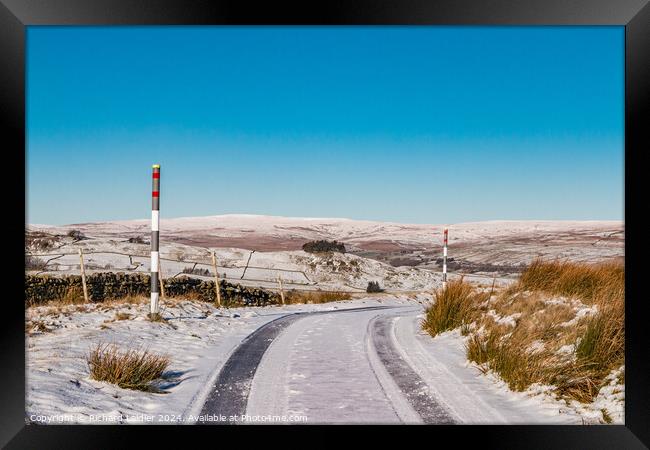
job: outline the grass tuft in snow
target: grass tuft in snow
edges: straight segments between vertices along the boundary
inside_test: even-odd
[[[164,319],[160,313],[149,313],[148,312],[147,317],[151,322],[164,322]]]
[[[493,370],[514,390],[521,391],[536,383],[554,386],[558,397],[586,402],[593,401],[610,373],[624,364],[624,266],[615,264],[588,265],[579,263],[535,261],[522,275],[519,282],[477,309],[476,333],[470,333],[466,346],[468,359],[478,364],[483,371]]]
[[[471,322],[474,318],[476,309],[479,304],[487,300],[489,294],[477,292],[470,284],[465,282],[462,279],[449,282],[446,289],[440,289],[435,292],[435,303],[427,309],[425,319],[422,324],[422,328],[433,336],[446,331],[455,329]]]
[[[599,302],[599,313],[587,320],[585,329],[582,333],[576,348],[576,357],[590,367],[599,379],[603,379],[613,369],[623,364],[625,351],[624,308],[624,297],[613,299],[604,299]]]
[[[608,424],[610,424],[614,421],[613,420],[611,416],[605,408],[602,408],[601,411],[603,417],[603,421]]]
[[[142,351],[136,350],[120,350],[115,344],[99,344],[88,354],[87,361],[91,378],[98,381],[103,381],[115,384],[121,388],[152,392],[157,392],[156,388],[152,386],[152,382],[160,378],[170,363],[169,357],[150,353],[146,350]]]
[[[114,318],[115,321],[129,320],[131,317],[131,315],[127,313],[123,312],[116,312]]]

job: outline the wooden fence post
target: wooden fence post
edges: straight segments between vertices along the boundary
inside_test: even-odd
[[[219,277],[218,271],[217,269],[216,254],[213,250],[212,255],[212,263],[215,275],[215,287],[218,307],[221,307],[221,298],[220,294]]]
[[[159,266],[158,274],[160,286],[161,297],[163,298],[167,297],[165,295],[164,283],[162,271],[161,263],[160,259],[158,264]]]
[[[86,282],[85,271],[83,256],[83,251],[80,247],[79,251],[80,261],[80,266],[82,281],[83,291],[85,303],[89,301]]]
[[[278,275],[277,281],[278,281],[280,291],[281,301],[284,306],[285,303],[285,297],[283,289],[282,279],[281,275]]]

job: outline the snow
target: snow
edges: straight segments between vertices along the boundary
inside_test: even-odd
[[[566,305],[571,307],[575,313],[574,317],[569,321],[561,323],[560,326],[565,327],[570,327],[576,325],[582,318],[595,315],[598,311],[598,307],[596,304],[592,305],[586,305],[576,298],[570,298],[559,296],[543,300],[546,305]]]
[[[467,361],[465,353],[466,338],[462,337],[458,329],[438,335],[434,338],[419,329],[419,321],[404,317],[397,322],[396,335],[403,341],[404,354],[411,365],[436,389],[436,393],[465,423],[484,424],[594,424],[605,423],[602,410],[606,410],[615,424],[623,424],[625,387],[616,381],[624,367],[612,372],[607,378],[608,384],[601,389],[594,402],[586,404],[575,401],[566,401],[556,398],[553,386],[534,384],[522,392],[513,392],[498,375],[491,371],[484,374],[475,364]],[[573,346],[563,346],[562,352],[574,352]],[[541,342],[532,349],[540,350]]]
[[[281,307],[269,307],[218,309],[207,303],[188,301],[164,302],[162,315],[171,319],[162,324],[144,320],[149,305],[115,304],[111,305],[97,304],[56,308],[42,306],[28,309],[26,318],[33,323],[40,321],[53,332],[38,332],[32,327],[26,341],[27,352],[26,365],[26,414],[34,420],[55,423],[107,423],[192,422],[198,415],[212,382],[232,351],[249,334],[267,322],[289,312],[341,309],[361,306],[357,300],[318,305],[289,305]],[[152,352],[171,356],[172,362],[162,387],[166,393],[160,394],[121,389],[111,384],[90,379],[85,357],[97,343],[113,343],[123,348],[148,349]],[[131,320],[113,321],[117,312],[131,314]]]
[[[450,242],[459,242],[482,239],[493,236],[537,232],[551,233],[573,229],[579,230],[588,228],[600,231],[604,237],[610,229],[622,226],[620,221],[493,221],[461,223],[452,225],[416,224],[409,224],[337,218],[300,218],[258,215],[236,214],[227,214],[201,217],[161,218],[161,228],[170,232],[193,232],[199,230],[218,230],[222,236],[241,236],[252,232],[273,235],[284,235],[284,230],[289,229],[293,234],[302,232],[301,236],[311,239],[353,235],[359,240],[381,234],[386,241],[431,242],[433,233],[441,231],[446,226],[450,229]],[[74,224],[57,227],[64,229],[92,230],[97,235],[115,233],[118,229],[121,233],[148,231],[150,226],[150,219]],[[37,228],[57,228],[49,225],[31,225]]]
[[[211,253],[216,252],[218,270],[221,278],[231,282],[245,285],[277,289],[277,279],[280,275],[286,288],[335,290],[365,292],[368,281],[379,281],[381,286],[392,291],[411,291],[432,290],[441,286],[441,274],[430,270],[410,267],[394,267],[385,263],[347,253],[338,253],[315,255],[301,251],[256,252],[234,248],[204,248],[175,243],[162,242],[160,248],[160,271],[165,278],[184,275],[182,270],[195,268],[212,272]],[[83,248],[85,269],[88,274],[105,271],[139,272],[150,273],[150,257],[148,245],[116,241],[105,237],[90,237],[78,242],[64,242],[55,250],[33,253],[42,259],[50,261],[44,273],[56,275],[79,274],[80,270],[78,250]],[[191,275],[195,277],[212,280],[213,276]]]
[[[597,305],[586,306],[578,302],[576,302],[580,304],[573,307],[576,313],[574,317],[570,320],[566,322],[561,323],[560,326],[567,327],[571,327],[577,324],[582,318],[595,315],[598,311]]]
[[[606,378],[607,384],[601,388],[594,402],[591,406],[591,409],[601,411],[606,410],[612,420],[612,423],[619,424],[624,424],[625,384],[619,384],[617,378],[624,372],[624,367],[623,366],[613,371]]]
[[[163,323],[153,323],[144,319],[149,305],[118,303],[33,307],[26,311],[29,326],[27,340],[27,418],[44,423],[194,423],[219,371],[232,352],[248,334],[271,320],[292,312],[331,311],[370,306],[394,306],[390,309],[304,316],[292,324],[272,342],[255,374],[246,413],[252,417],[280,416],[287,415],[312,423],[421,423],[420,419],[378,359],[368,330],[373,319],[382,313],[392,315],[392,338],[401,356],[426,383],[430,392],[458,422],[472,424],[560,424],[603,423],[605,410],[615,423],[622,423],[624,415],[624,386],[617,383],[622,369],[612,372],[593,403],[566,402],[554,398],[552,386],[535,385],[523,392],[513,392],[495,373],[484,374],[465,358],[465,340],[456,329],[433,338],[420,329],[424,308],[431,299],[429,293],[416,296],[380,296],[316,305],[296,305],[219,309],[208,303],[183,300],[163,303],[163,316],[170,319]],[[98,343],[114,343],[123,348],[140,348],[171,356],[172,362],[159,387],[166,393],[152,393],[128,390],[90,379],[84,356]],[[117,313],[130,314],[128,320],[114,320]]]
[[[121,305],[114,308],[104,308],[100,305],[91,305],[87,313],[60,314],[42,319],[48,327],[58,327],[53,331],[30,336],[27,341],[27,413],[53,417],[61,417],[79,423],[102,421],[93,417],[98,414],[118,418],[122,421],[147,422],[137,416],[150,413],[154,422],[167,420],[157,414],[165,414],[172,418],[180,417],[192,402],[209,375],[224,362],[226,356],[245,336],[272,317],[254,316],[245,321],[225,316],[211,305],[188,302],[180,302],[165,309],[162,315],[175,318],[165,323],[153,323],[143,319],[148,305]],[[155,353],[166,354],[172,358],[168,394],[155,394],[121,389],[111,384],[90,380],[85,358],[91,348],[100,342],[113,343],[122,348],[146,348]],[[131,313],[135,319],[111,322],[116,312]],[[33,308],[28,314],[41,318],[44,308]]]
[[[169,241],[189,243],[193,242],[228,241],[247,244],[252,248],[271,246],[266,250],[297,249],[305,242],[318,239],[340,240],[352,251],[387,245],[417,255],[424,251],[440,248],[442,244],[442,230],[445,225],[412,224],[329,218],[298,218],[231,214],[201,217],[166,218],[163,211],[160,224],[161,242]],[[449,225],[451,257],[479,263],[514,265],[526,263],[537,256],[585,261],[592,261],[623,256],[624,242],[624,227],[622,221],[489,221]],[[114,238],[149,233],[150,219],[136,220],[77,224],[58,226],[29,225],[30,229],[64,234],[71,229],[78,229],[91,236]]]
[[[491,317],[497,324],[505,325],[515,327],[517,322],[515,320],[521,317],[521,313],[515,313],[511,315],[507,316],[502,316],[498,314],[495,310],[492,309],[487,312],[487,315]]]
[[[484,376],[479,370],[467,361],[464,345],[465,340],[460,334],[459,330],[443,333],[433,338],[419,328],[423,316],[397,318],[395,330],[396,338],[402,349],[403,356],[428,384],[435,394],[462,423],[471,424],[561,424],[580,423],[580,418],[575,415],[568,414],[555,405],[527,395],[510,391],[504,383],[497,379]]]
[[[545,344],[540,340],[534,340],[529,346],[526,350],[530,353],[532,354],[540,352],[544,350],[545,346]]]
[[[566,354],[570,355],[574,353],[575,351],[575,345],[571,344],[567,344],[560,347],[557,351],[558,354]]]
[[[250,415],[304,416],[308,424],[329,423],[398,423],[400,417],[391,404],[377,380],[369,360],[366,340],[367,324],[372,318],[391,310],[376,310],[344,314],[308,316],[298,321],[290,327],[273,342],[265,354],[255,375],[246,413]],[[389,299],[381,304],[403,306],[408,302]]]

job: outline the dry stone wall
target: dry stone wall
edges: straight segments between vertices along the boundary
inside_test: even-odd
[[[136,273],[122,273],[104,272],[91,274],[86,277],[89,299],[94,302],[100,302],[105,300],[122,298],[131,295],[150,295],[150,278],[148,274]],[[65,299],[71,292],[82,293],[82,286],[81,275],[70,275],[58,277],[49,275],[25,275],[25,306],[33,306],[47,302]],[[221,298],[224,306],[262,306],[279,303],[279,297],[276,293],[263,289],[247,287],[220,280]],[[183,276],[176,278],[172,278],[164,280],[164,288],[166,297],[192,297],[209,302],[215,301],[216,296],[214,281],[208,281],[190,277]]]

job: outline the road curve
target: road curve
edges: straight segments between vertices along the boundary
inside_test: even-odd
[[[454,423],[454,419],[431,395],[425,383],[399,354],[392,331],[392,319],[398,315],[419,313],[417,308],[400,306],[380,306],[293,314],[287,315],[266,324],[247,337],[233,353],[220,371],[215,384],[202,409],[202,415],[220,416],[227,423],[241,423],[243,417],[298,417],[308,423]]]

